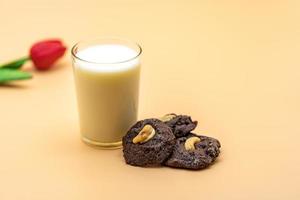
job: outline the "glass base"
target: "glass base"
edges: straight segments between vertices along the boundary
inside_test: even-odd
[[[106,149],[118,149],[122,147],[122,141],[110,143],[104,143],[88,139],[89,138],[81,137],[82,141],[86,144],[95,148]]]

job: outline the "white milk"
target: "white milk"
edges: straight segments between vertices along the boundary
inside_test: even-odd
[[[74,70],[76,87],[80,120],[80,126],[82,137],[84,141],[92,144],[107,147],[112,147],[120,145],[122,137],[135,122],[137,118],[140,65],[139,57],[135,58],[140,53],[126,46],[115,44],[104,44],[102,45],[90,46],[77,52],[75,57],[80,58],[74,60]]]

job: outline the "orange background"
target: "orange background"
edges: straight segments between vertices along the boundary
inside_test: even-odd
[[[190,114],[200,122],[197,131],[220,139],[222,145],[222,152],[217,162],[208,169],[200,171],[191,171],[166,168],[139,168],[126,165],[123,160],[121,150],[104,151],[92,148],[80,142],[76,103],[71,64],[69,54],[50,71],[38,72],[32,70],[30,62],[25,67],[34,74],[34,79],[0,87],[0,200],[86,199],[196,199],[300,199],[299,149],[300,131],[299,123],[300,117],[300,56],[300,1],[245,1],[155,0],[147,1],[129,0],[125,1],[119,0],[104,1],[90,0],[73,1],[69,0],[0,0],[0,27],[0,62],[26,55],[30,45],[37,40],[52,37],[62,37],[70,48],[78,40],[100,36],[119,36],[133,39],[143,46],[143,64],[140,99],[140,118],[159,116],[169,112]]]

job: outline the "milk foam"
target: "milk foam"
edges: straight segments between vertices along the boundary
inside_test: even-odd
[[[132,59],[137,56],[138,52],[128,47],[123,45],[113,44],[106,44],[104,45],[97,45],[88,47],[77,52],[76,56],[83,60],[76,60],[75,67],[79,67],[84,70],[99,72],[116,72],[121,71],[128,70],[135,67],[139,65],[139,58]]]

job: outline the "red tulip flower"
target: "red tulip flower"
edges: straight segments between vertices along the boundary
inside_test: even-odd
[[[35,68],[39,70],[45,70],[50,68],[57,60],[63,56],[66,50],[66,48],[63,44],[61,40],[57,39],[49,39],[51,40],[46,40],[40,41],[32,45],[29,52],[30,55],[28,57],[24,57],[20,59],[7,63],[3,65],[0,65],[0,69],[2,68],[17,69],[21,68],[23,64],[27,61],[31,59],[34,64]]]
[[[36,69],[41,70],[46,70],[52,67],[55,62],[65,54],[66,48],[63,44],[61,40],[57,39],[53,39],[51,40],[46,40],[38,42],[32,45],[30,49],[29,56],[24,57],[7,63],[0,66],[0,84],[2,84],[10,81],[23,80],[32,78],[32,75],[28,72],[19,70],[23,65],[23,64],[29,60],[32,60]]]
[[[63,56],[66,50],[66,48],[60,40],[45,40],[36,43],[31,46],[30,51],[30,57],[35,66],[38,70],[45,70],[50,68],[59,58]]]

